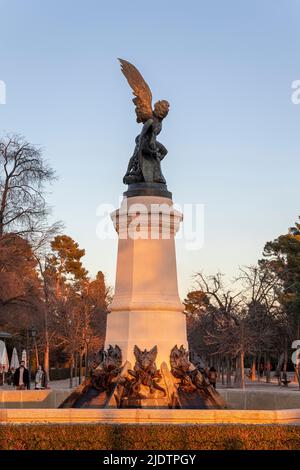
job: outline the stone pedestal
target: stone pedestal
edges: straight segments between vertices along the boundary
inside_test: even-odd
[[[133,351],[135,344],[141,349],[149,350],[157,344],[158,354],[156,363],[158,368],[163,361],[169,364],[170,351],[175,344],[187,346],[186,320],[178,292],[175,245],[174,237],[182,219],[182,214],[173,209],[172,200],[168,197],[147,195],[124,198],[120,208],[112,214],[112,219],[119,236],[115,293],[108,316],[105,349],[111,344],[118,345],[122,349],[123,361],[128,360],[133,367],[135,363]]]

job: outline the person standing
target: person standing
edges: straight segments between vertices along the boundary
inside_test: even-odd
[[[21,367],[17,368],[14,374],[13,382],[15,387],[19,390],[24,390],[29,388],[29,374],[28,370],[25,366],[25,362],[21,360],[20,366]]]
[[[35,375],[35,389],[38,390],[45,389],[47,385],[46,376],[46,374],[42,366],[40,365],[39,365]]]

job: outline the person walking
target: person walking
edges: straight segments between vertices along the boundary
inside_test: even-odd
[[[210,367],[208,374],[209,383],[216,389],[217,373],[216,369],[212,366],[213,367]]]
[[[35,377],[35,389],[38,390],[45,389],[47,386],[46,374],[42,366],[40,365],[39,365],[36,372]]]
[[[24,390],[29,388],[29,374],[28,370],[25,366],[25,362],[21,360],[20,366],[15,370],[13,379],[13,383],[17,390]]]

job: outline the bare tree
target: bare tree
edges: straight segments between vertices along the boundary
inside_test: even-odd
[[[235,382],[243,387],[245,382],[244,371],[244,361],[251,356],[255,364],[257,356],[260,364],[262,353],[268,368],[267,379],[270,380],[270,359],[278,339],[278,333],[280,329],[281,311],[278,301],[278,282],[276,277],[259,266],[240,268],[240,274],[232,284],[236,291],[225,286],[222,274],[218,273],[212,276],[204,276],[201,272],[196,275],[196,290],[189,294],[186,304],[189,315],[188,319],[193,329],[201,332],[202,342],[206,345],[209,356],[218,358],[219,368],[221,362],[222,378],[224,384],[224,366],[227,373],[227,385],[231,384],[231,364],[234,360],[236,367]],[[193,318],[194,324],[189,320]]]
[[[282,283],[274,273],[265,265],[258,265],[253,266],[241,267],[237,280],[244,288],[244,294],[246,298],[247,318],[247,323],[252,334],[254,335],[252,347],[253,351],[251,373],[252,381],[255,377],[255,372],[256,360],[260,366],[263,357],[265,368],[267,381],[270,382],[271,356],[276,354],[280,361],[282,358],[284,344],[281,339],[286,335],[282,335],[285,322],[285,313],[280,304],[280,300],[282,289]]]
[[[251,340],[246,330],[245,315],[243,308],[245,301],[242,290],[235,292],[225,286],[223,276],[220,272],[211,276],[205,276],[200,272],[196,274],[195,279],[197,290],[202,291],[205,296],[209,299],[209,305],[206,310],[206,314],[202,318],[202,324],[203,338],[205,342],[210,349],[210,355],[218,357],[223,367],[225,361],[227,374],[227,384],[230,385],[231,381],[231,365],[232,359],[236,359],[236,380],[242,386],[244,386],[244,357],[250,346]]]
[[[29,143],[22,137],[18,135],[12,135],[0,140],[0,237],[5,233],[12,232],[16,234],[28,237],[39,236],[46,231],[45,221],[49,211],[44,198],[45,184],[54,180],[54,172],[43,160],[41,149]]]

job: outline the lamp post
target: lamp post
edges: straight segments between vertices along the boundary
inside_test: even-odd
[[[28,329],[28,337],[30,338],[28,350],[28,367],[29,381],[28,388],[30,391],[31,387],[31,357],[32,345],[36,337],[37,331],[33,326],[32,327]]]
[[[85,366],[85,377],[88,378],[89,372],[89,344],[91,340],[91,336],[89,335],[87,335],[85,341],[86,339],[86,349]]]

